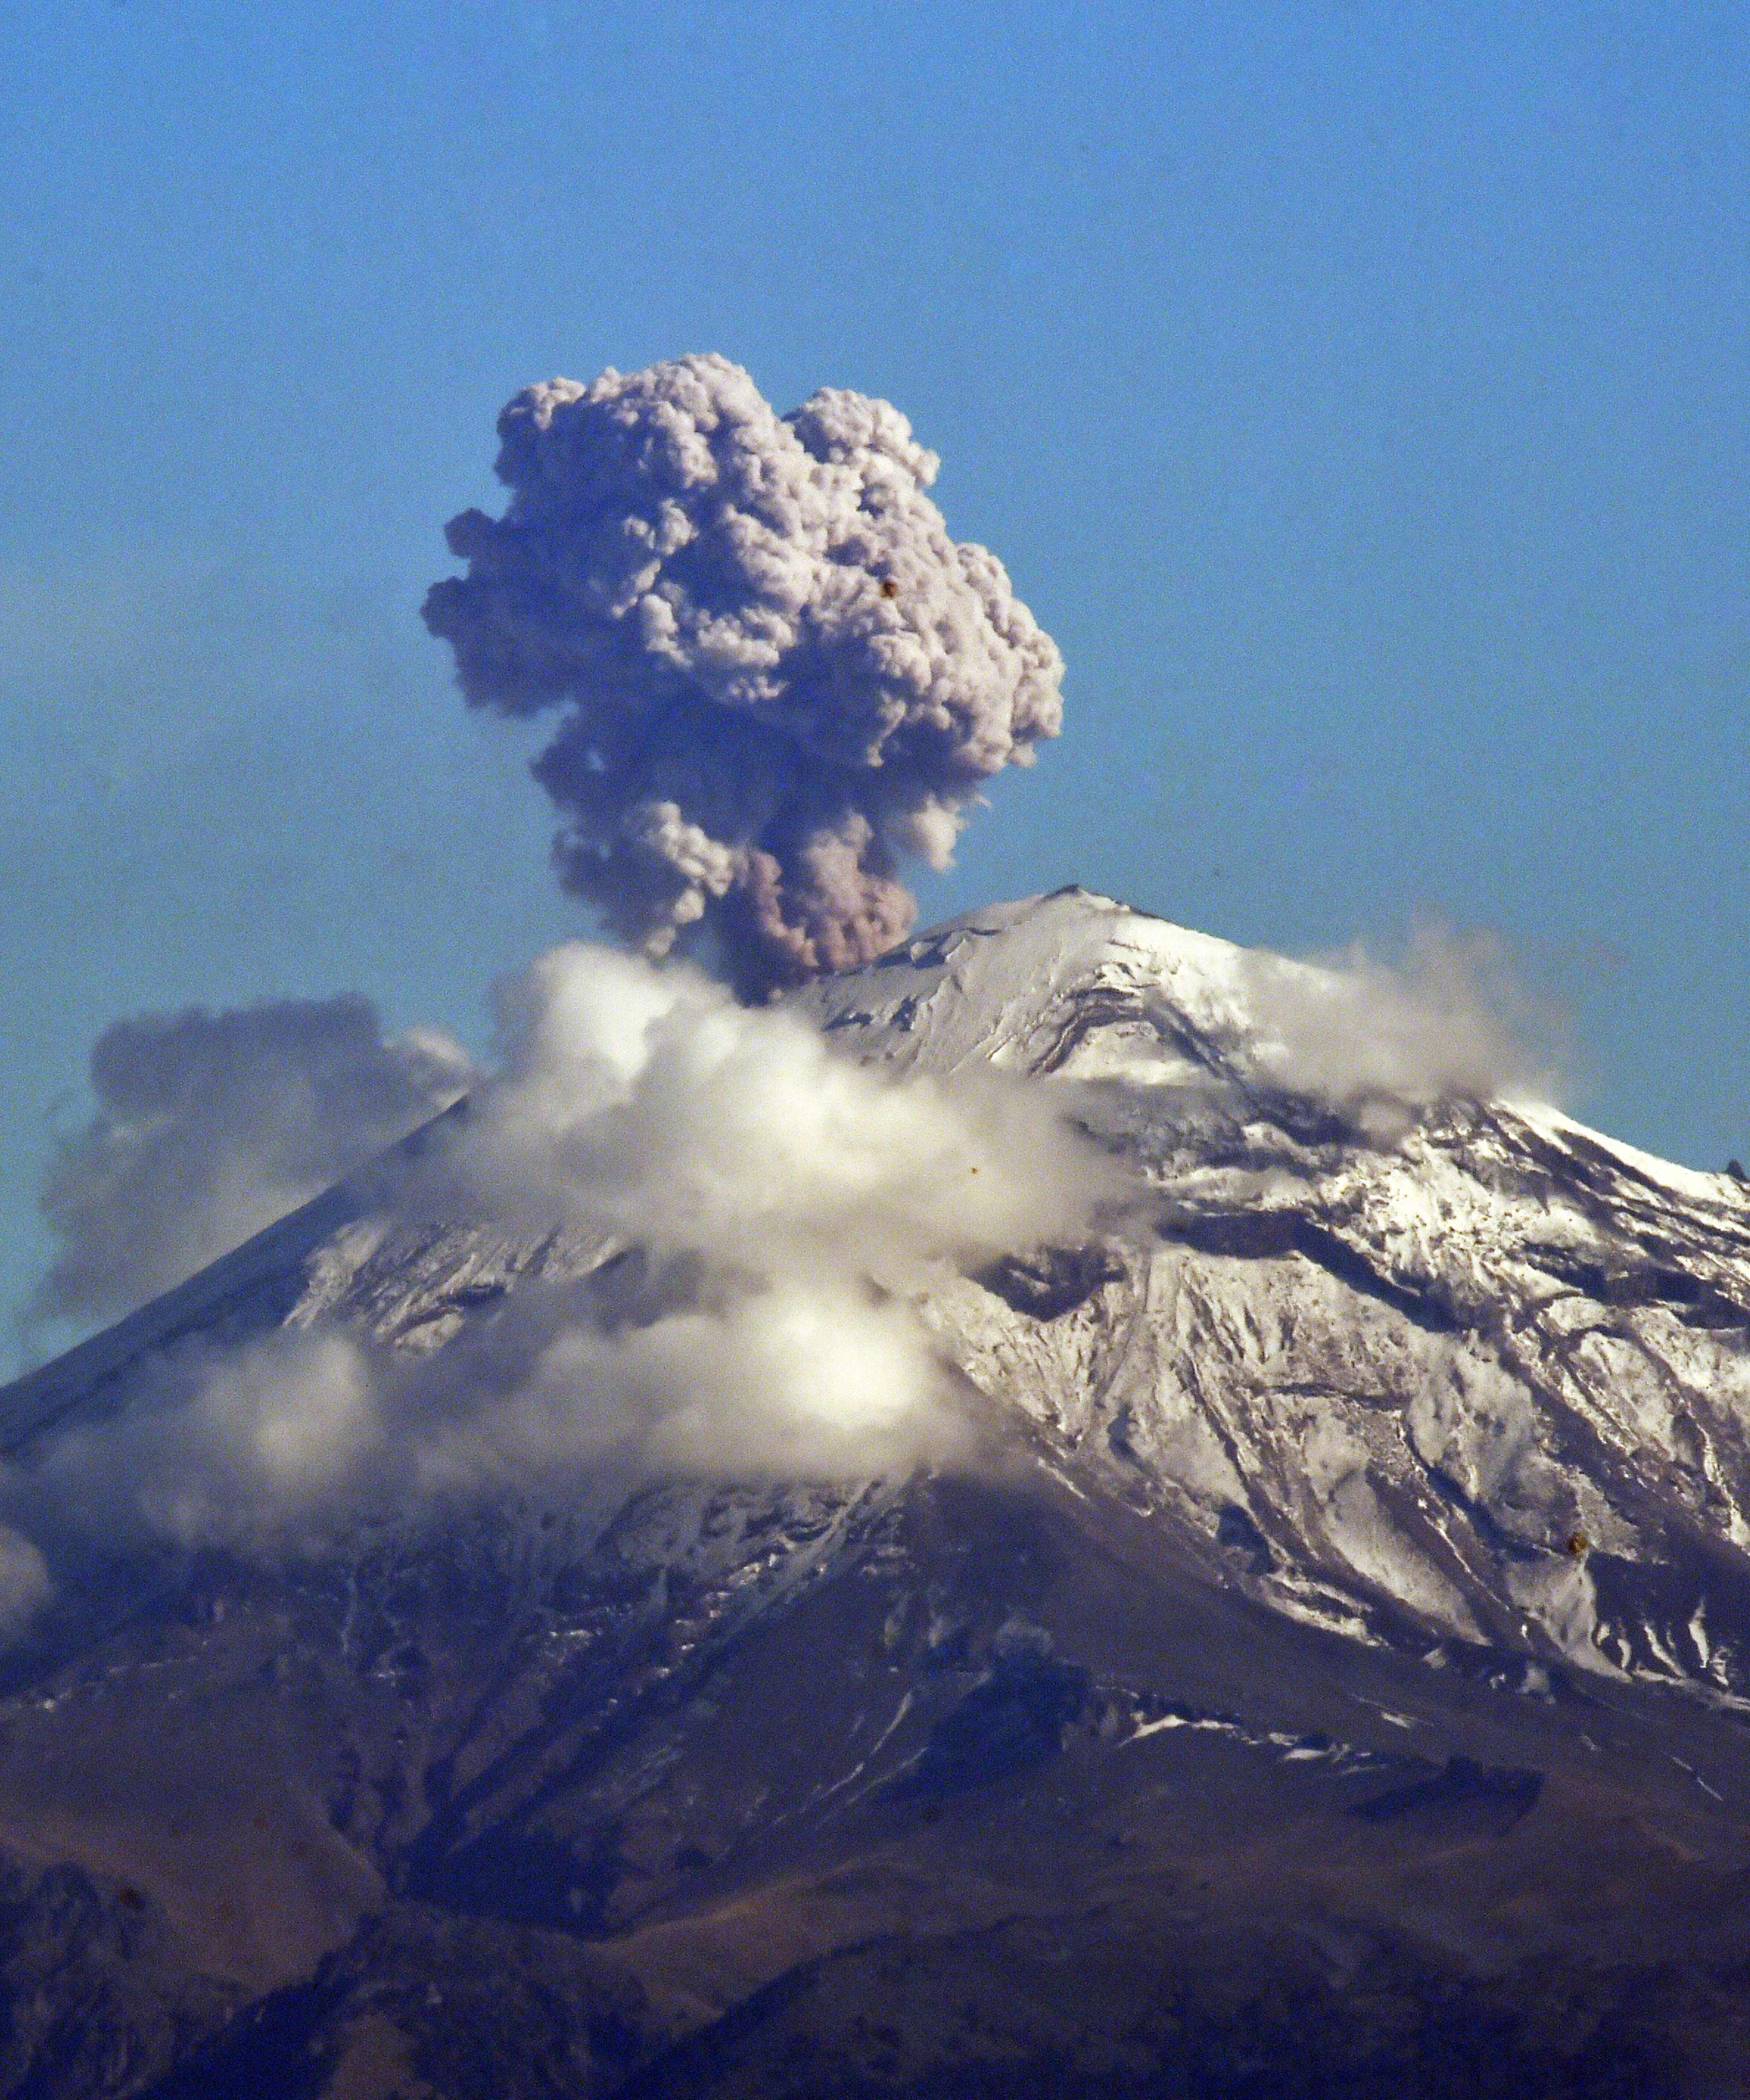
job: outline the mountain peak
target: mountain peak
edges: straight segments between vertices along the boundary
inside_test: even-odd
[[[165,2093],[325,2089],[386,2100],[412,2062],[430,2091],[816,2096],[865,2080],[921,2093],[997,2053],[1004,2093],[1329,2089],[1718,2095],[1737,2090],[1750,1929],[1732,1892],[1750,1844],[1750,1193],[1619,1146],[1501,1083],[1497,1047],[1455,998],[1250,951],[1073,889],[968,913],[791,999],[844,1057],[944,1083],[990,1066],[1076,1120],[1126,1177],[1122,1211],[1087,1240],[907,1279],[950,1401],[976,1429],[968,1462],[859,1480],[640,1477],[597,1507],[531,1490],[438,1525],[398,1512],[266,1563],[216,1551],[99,1561],[81,1606],[10,1657],[0,1701],[0,1983],[20,2007],[7,2074],[58,2100],[99,2089],[77,2009],[97,2004]],[[2,1397],[20,1494],[66,1431],[96,1445],[153,1401],[148,1366],[174,1352],[243,1352],[284,1332],[356,1337],[378,1364],[435,1367],[434,1403],[605,1273],[604,1315],[638,1330],[638,1249],[571,1256],[557,1235],[395,1211],[393,1176],[357,1177]],[[539,1403],[588,1406],[560,1378]]]
[[[1089,1056],[1085,1026],[1073,1045],[1064,1041],[1065,1024],[1103,1012],[1105,1055],[1113,1051],[1113,1026],[1122,1028],[1131,1048],[1118,1063],[1133,1078],[1151,1065],[1162,1079],[1191,1069],[1148,1017],[1170,1015],[1207,1049],[1243,1038],[1253,1023],[1245,997],[1250,951],[1074,885],[1057,891],[968,911],[919,933],[868,967],[815,981],[788,1001],[829,1031],[855,1029],[859,1056],[897,1070],[949,1071],[974,1062],[1017,1071],[1058,1071],[1071,1063],[1078,1076],[1092,1076],[1099,1053]]]

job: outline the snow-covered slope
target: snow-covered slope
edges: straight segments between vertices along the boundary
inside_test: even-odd
[[[1035,1078],[1140,1176],[1147,1195],[1111,1239],[946,1285],[925,1308],[947,1354],[1001,1417],[1022,1410],[1072,1480],[1089,1471],[1179,1538],[1208,1573],[1295,1617],[1535,1684],[1552,1662],[1680,1683],[1717,1701],[1750,1701],[1750,1192],[1735,1180],[1658,1162],[1532,1101],[1477,1100],[1369,1082],[1364,1028],[1350,1065],[1327,1042],[1309,1084],[1283,1013],[1343,1005],[1342,982],[1072,890],[963,915],[866,969],[816,982],[795,999],[844,1054],[897,1072],[949,1073],[985,1064]],[[289,1219],[164,1301],[0,1396],[7,1444],[126,1390],[127,1365],[188,1330],[240,1336],[274,1325],[338,1319],[400,1349],[435,1350],[528,1280],[585,1273],[602,1249],[429,1223],[390,1227],[375,1216],[368,1176]]]
[[[376,1519],[300,1556],[100,1555],[0,1668],[0,2088],[42,2094],[531,2093],[808,2096],[864,2091],[1538,2093],[1727,2098],[1741,2092],[1749,1916],[1750,1498],[1750,1203],[1738,1183],[1652,1162],[1528,1100],[1494,1098],[1363,989],[1070,892],[970,915],[797,999],[845,1056],[922,1074],[996,1065],[1054,1095],[1131,1172],[1107,1236],[929,1285],[921,1306],[982,1444],[982,1469],[835,1485],[700,1480],[646,1485],[603,1525],[571,1510],[485,1507],[439,1526]],[[139,1365],[165,1348],[333,1321],[393,1351],[436,1356],[557,1279],[611,1295],[631,1251],[399,1214],[367,1172],[0,1397],[0,1436],[18,1486],[62,1431],[128,1406]]]
[[[946,1071],[984,1059],[1065,1086],[1089,1128],[1144,1168],[1154,1202],[1147,1234],[1032,1276],[1014,1270],[950,1289],[936,1310],[946,1343],[976,1384],[1026,1411],[1140,1507],[1206,1542],[1210,1570],[1289,1612],[1458,1661],[1485,1650],[1539,1667],[1560,1657],[1589,1670],[1678,1680],[1722,1699],[1750,1693],[1750,1193],[1737,1180],[1659,1162],[1533,1102],[1430,1098],[1385,1114],[1377,1093],[1295,1091],[1281,1039],[1259,1013],[1286,966],[1073,890],[963,916],[867,970],[811,986],[801,1002],[849,1050],[897,1069]]]

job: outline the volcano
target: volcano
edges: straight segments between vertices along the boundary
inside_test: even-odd
[[[828,1486],[732,1480],[645,1482],[603,1521],[518,1503],[434,1532],[386,1521],[271,1569],[211,1551],[103,1561],[6,1654],[0,1690],[0,2092],[471,2100],[475,2096],[1708,2096],[1750,2093],[1750,1190],[1638,1154],[1535,1101],[1297,1080],[1245,951],[1073,890],[965,915],[792,997],[844,1056],[900,1074],[998,1068],[1044,1088],[1147,1189],[1135,1229],[947,1280],[923,1307],[978,1456],[963,1468]],[[386,1215],[364,1173],[0,1396],[5,1450],[23,1476],[69,1427],[98,1435],[167,1354],[324,1322],[434,1355],[503,1318],[522,1290],[604,1259],[553,1238]]]

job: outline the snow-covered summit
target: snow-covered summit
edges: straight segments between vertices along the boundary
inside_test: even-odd
[[[1190,1079],[1253,1035],[1248,951],[1077,888],[969,911],[921,933],[867,968],[818,980],[792,996],[791,1004],[829,1030],[854,1030],[858,1056],[901,1070],[951,1070],[973,1062],[1024,1071]]]
[[[941,1283],[921,1308],[954,1370],[1053,1449],[1065,1478],[1122,1498],[1175,1539],[1212,1582],[1355,1638],[1533,1677],[1554,1667],[1672,1680],[1714,1699],[1750,1705],[1750,1200],[1737,1181],[1651,1161],[1539,1102],[1472,1017],[1354,968],[1317,968],[1240,948],[1075,889],[963,914],[864,968],[815,982],[792,999],[842,1054],[901,1075],[994,1067],[1059,1091],[1065,1109],[1131,1170],[1142,1195],[1108,1240]],[[241,1339],[271,1326],[340,1321],[390,1348],[432,1352],[581,1257],[552,1236],[374,1220],[368,1180],[322,1199],[94,1343],[0,1395],[9,1443],[116,1401],[140,1356],[194,1332]]]
[[[1298,961],[1184,929],[1096,893],[1074,888],[967,913],[922,933],[866,968],[820,980],[793,995],[793,1004],[830,1031],[847,1030],[859,1057],[898,1070],[949,1071],[968,1065],[1231,1095],[1346,1110],[1376,1131],[1442,1101],[1461,1098],[1540,1101],[1544,1088],[1534,1062],[1491,1012],[1465,949],[1430,946],[1408,976],[1369,960],[1361,951],[1327,964]]]
[[[1208,1550],[1210,1573],[1293,1614],[1442,1655],[1466,1652],[1681,1680],[1737,1701],[1750,1696],[1750,1204],[1736,1181],[1660,1162],[1589,1131],[1535,1096],[1469,1015],[1395,992],[1389,978],[1284,962],[1073,890],[963,915],[865,970],[811,986],[800,1001],[848,1051],[897,1069],[947,1071],[982,1062],[1069,1083],[1087,1125],[1144,1169],[1157,1201],[1150,1233],[1047,1273],[992,1277],[946,1291],[936,1315],[957,1361],[991,1396],[1024,1407],[1087,1467]]]
[[[1021,1256],[930,1260],[895,1275],[971,1435],[955,1462],[862,1480],[635,1476],[606,1520],[568,1494],[487,1498],[433,1523],[396,1506],[270,1560],[117,1549],[0,1671],[0,1986],[22,2012],[2,2052],[15,2087],[68,2098],[184,2060],[200,2090],[277,2091],[286,2065],[337,2065],[333,2089],[384,2095],[408,2063],[461,2091],[809,2092],[807,2064],[870,2062],[877,2084],[973,2081],[992,2047],[1004,2090],[1126,2089],[1311,2089],[1721,2094],[1741,2089],[1750,1819],[1750,1202],[1737,1182],[1651,1161],[1549,1109],[1462,1001],[1352,968],[1288,964],[1073,892],[969,914],[796,999],[844,1058],[937,1079],[994,1065],[1034,1096],[1003,1132],[1076,1120],[1120,1163],[1122,1200]],[[641,1334],[643,1253],[401,1201],[405,1152],[322,1198],[0,1399],[15,1511],[65,1428],[99,1447],[167,1351],[255,1364],[364,1337],[372,1363],[444,1405],[569,1292]],[[762,1013],[761,1028],[862,1108],[883,1094]],[[442,1164],[459,1114],[410,1146]],[[563,1378],[542,1390],[559,1407],[589,1400]]]

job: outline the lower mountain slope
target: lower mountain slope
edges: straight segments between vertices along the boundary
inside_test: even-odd
[[[860,1482],[647,1481],[602,1522],[529,1502],[441,1529],[378,1521],[334,1548],[259,1564],[217,1551],[114,1555],[11,1652],[0,1685],[0,2091],[39,2095],[856,2094],[1466,2095],[1730,2095],[1750,2089],[1750,1454],[1745,1453],[1750,1208],[1736,1183],[1651,1162],[1541,1107],[1330,1066],[1306,1048],[1331,984],[1074,892],[971,915],[798,999],[844,1052],[901,1072],[998,1067],[1034,1079],[1135,1174],[1123,1229],[940,1283],[926,1304],[975,1457],[960,1470]],[[615,1250],[388,1215],[365,1176],[0,1399],[11,1450],[24,1474],[71,1422],[100,1431],[150,1361],[186,1338],[332,1323],[435,1357],[550,1278],[611,1277]]]

